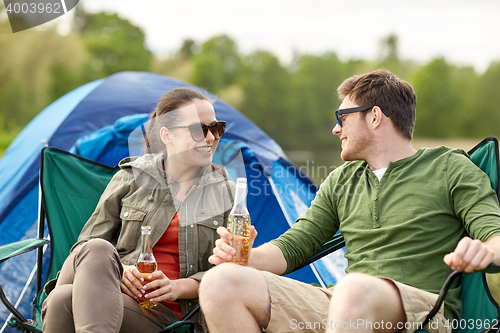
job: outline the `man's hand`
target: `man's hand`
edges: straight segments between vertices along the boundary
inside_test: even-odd
[[[226,241],[227,239],[228,241],[232,240],[232,236],[228,230],[224,227],[218,227],[217,232],[221,237],[220,239],[216,240],[215,244],[215,248],[213,250],[213,254],[208,259],[209,262],[214,265],[218,265],[231,260],[236,253],[236,250],[229,245]],[[254,226],[251,226],[250,229],[249,250],[248,254],[250,259],[252,246],[257,235],[257,232]]]
[[[470,273],[474,271],[479,271],[485,269],[494,260],[495,252],[479,240],[474,240],[468,237],[464,237],[457,245],[454,251],[444,256],[444,262],[454,270],[458,269]]]

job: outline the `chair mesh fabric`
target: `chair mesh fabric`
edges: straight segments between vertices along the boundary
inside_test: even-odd
[[[76,241],[84,225],[93,212],[102,193],[113,176],[119,168],[113,168],[87,160],[54,148],[45,148],[42,153],[41,185],[42,193],[42,204],[44,208],[51,239],[51,261],[46,281],[54,279],[61,268],[73,245]],[[43,290],[36,298],[34,319],[41,324],[41,307],[46,296]]]

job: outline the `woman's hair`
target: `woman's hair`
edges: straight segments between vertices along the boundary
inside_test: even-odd
[[[146,141],[146,153],[159,153],[165,151],[165,144],[161,141],[160,134],[160,129],[163,127],[176,126],[179,116],[179,112],[170,112],[178,109],[185,104],[191,102],[196,99],[205,100],[213,105],[213,101],[203,94],[190,88],[182,88],[176,88],[167,92],[160,98],[154,111],[149,119],[145,137]]]

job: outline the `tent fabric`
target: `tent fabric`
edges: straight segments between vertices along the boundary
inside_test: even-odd
[[[240,112],[201,89],[181,81],[160,75],[142,72],[122,72],[84,85],[65,95],[50,105],[28,124],[7,150],[0,163],[0,245],[35,237],[37,232],[39,189],[40,149],[45,145],[65,150],[70,150],[92,160],[113,166],[122,158],[131,154],[138,155],[141,148],[141,139],[130,134],[146,121],[158,100],[165,92],[177,87],[189,87],[204,93],[215,100],[214,107],[217,118],[227,122],[226,132],[219,144],[219,151],[213,162],[225,166],[233,178],[242,175],[270,191],[265,193],[257,187],[249,191],[248,203],[253,205],[251,218],[259,231],[257,245],[276,237],[287,229],[310,203],[317,189],[316,185],[294,165],[289,161],[279,145]],[[24,293],[19,308],[22,313],[30,313],[34,291],[34,283],[29,283],[37,257],[32,254],[22,254],[23,265],[15,265],[8,260],[0,265],[0,283],[4,286],[8,297],[15,302]],[[343,274],[346,259],[330,259],[326,258],[295,273],[293,277],[305,282],[327,285]],[[0,318],[7,319],[6,310],[0,307]],[[49,255],[50,247],[45,256]]]

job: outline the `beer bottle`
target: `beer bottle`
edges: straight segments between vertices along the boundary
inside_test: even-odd
[[[151,274],[157,270],[157,263],[153,255],[151,244],[151,226],[141,226],[141,252],[137,261],[136,266],[139,271],[142,275],[145,281],[140,284],[144,285],[153,280],[147,279]],[[151,308],[157,306],[158,302],[152,302],[145,298],[143,296],[137,300],[139,304],[142,308]]]
[[[247,192],[247,178],[237,178],[236,187],[236,191],[234,199],[234,204],[228,218],[228,229],[232,236],[232,240],[226,242],[236,250],[236,253],[230,262],[242,265],[248,265],[250,230],[251,221],[249,212],[248,212],[246,200]]]

